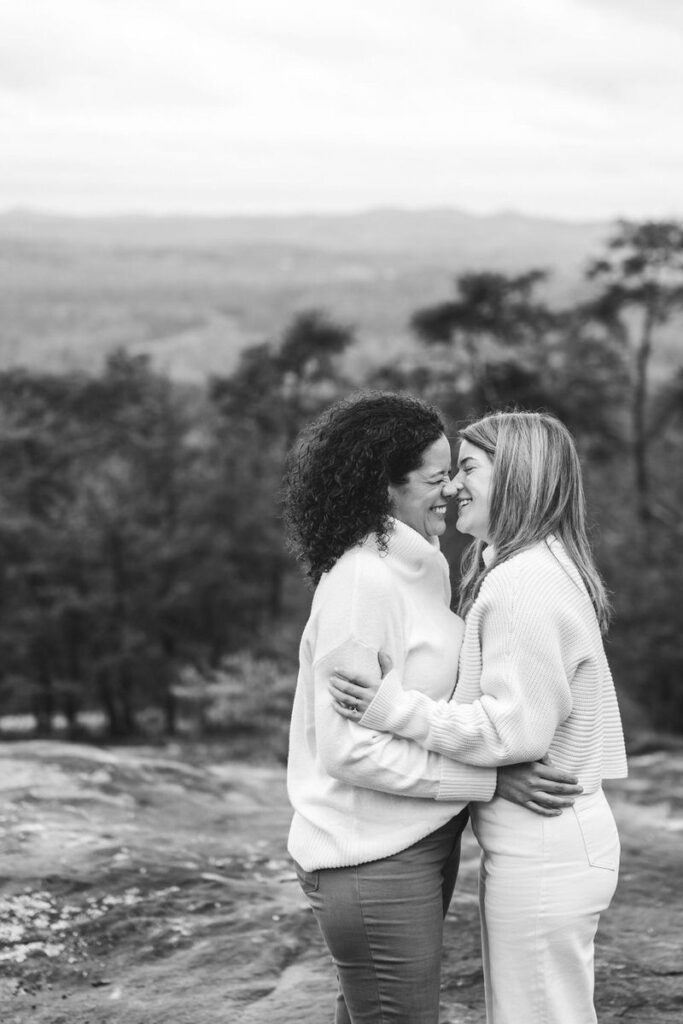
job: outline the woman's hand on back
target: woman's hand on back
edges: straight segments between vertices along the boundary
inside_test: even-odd
[[[380,650],[378,657],[381,674],[380,680],[362,676],[355,677],[351,679],[337,670],[333,672],[328,688],[333,700],[333,707],[342,717],[358,721],[367,710],[380,688],[381,681],[393,667],[393,662],[389,655]]]
[[[547,754],[541,761],[503,766],[498,769],[495,795],[517,804],[543,816],[556,816],[562,813],[563,809],[573,805],[575,796],[580,795],[583,789],[578,783],[576,776],[553,765]]]

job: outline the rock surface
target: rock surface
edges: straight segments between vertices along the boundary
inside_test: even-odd
[[[282,767],[213,762],[206,750],[105,749],[57,742],[6,743],[0,751],[0,1014],[1,1024],[262,1024],[321,1024],[332,1019],[334,977],[312,916],[292,876],[284,846],[289,817]],[[623,839],[622,881],[612,907],[601,925],[596,961],[596,1002],[601,1023],[665,1024],[683,1021],[683,824],[683,750],[672,749],[632,758],[630,780],[609,786]],[[442,1001],[442,1024],[484,1024],[476,898],[477,846],[468,832],[457,890],[447,922]]]

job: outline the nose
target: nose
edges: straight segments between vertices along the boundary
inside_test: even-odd
[[[442,488],[442,492],[443,496],[449,498],[454,496],[457,492],[459,486],[456,482],[457,480],[457,476],[452,478],[445,482]]]
[[[450,495],[457,495],[458,493],[464,485],[464,473],[460,468],[450,481],[451,490],[449,492]]]

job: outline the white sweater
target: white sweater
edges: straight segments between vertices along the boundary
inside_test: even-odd
[[[369,729],[381,728],[418,742],[425,749],[442,752],[473,765],[501,765],[538,759],[548,752],[556,765],[576,774],[586,794],[598,789],[603,778],[623,777],[627,771],[622,728],[614,687],[594,609],[577,570],[558,540],[552,537],[494,567],[487,576],[468,615],[460,658],[458,681],[453,702],[436,702],[401,687],[399,668],[389,673],[361,721]]]
[[[370,731],[335,713],[327,685],[336,668],[351,676],[370,673],[379,678],[378,650],[389,652],[408,689],[418,686],[435,699],[448,698],[453,688],[463,630],[462,620],[451,612],[447,563],[438,548],[402,522],[394,522],[386,554],[379,551],[374,536],[344,554],[318,584],[300,646],[300,667],[291,720],[288,766],[288,792],[294,811],[287,849],[306,871],[352,865],[388,856],[408,847],[448,821],[471,799],[489,801],[496,787],[496,770],[465,766],[449,757],[429,752],[410,740]]]

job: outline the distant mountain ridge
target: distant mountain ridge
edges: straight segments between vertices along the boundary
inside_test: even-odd
[[[108,351],[117,346],[148,353],[158,366],[178,377],[202,379],[211,373],[231,373],[242,347],[280,335],[294,312],[317,307],[355,328],[361,343],[387,351],[405,342],[410,315],[417,307],[452,295],[454,277],[467,270],[490,269],[514,273],[541,266],[551,272],[547,293],[550,302],[572,301],[582,290],[583,270],[589,258],[599,252],[610,232],[609,222],[573,222],[504,212],[483,216],[448,208],[409,210],[381,208],[355,213],[243,216],[112,216],[78,217],[21,210],[0,213],[0,367],[23,365],[45,369],[97,369]]]
[[[404,209],[385,207],[354,213],[259,215],[104,215],[87,217],[19,210],[0,213],[0,234],[17,238],[108,243],[127,241],[138,245],[183,244],[188,246],[211,244],[279,244],[328,249],[390,251],[414,246],[423,251],[454,250],[468,237],[475,239],[479,245],[487,245],[502,235],[511,243],[525,242],[539,246],[566,245],[571,241],[580,244],[604,237],[610,224],[600,221],[577,221],[529,216],[510,211],[484,215],[472,214],[453,208]]]

